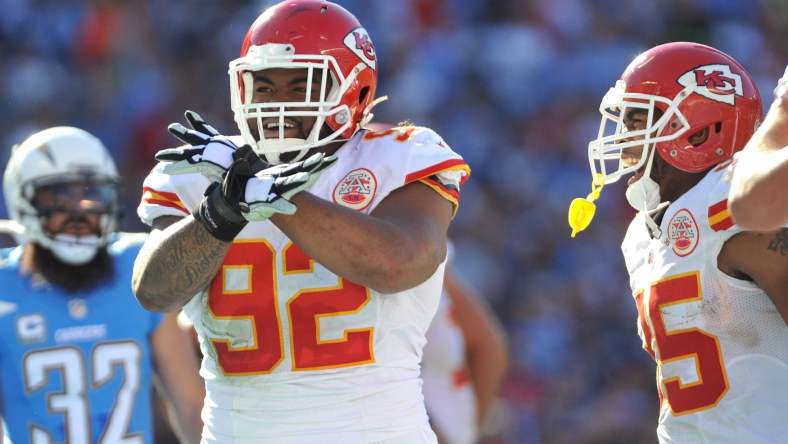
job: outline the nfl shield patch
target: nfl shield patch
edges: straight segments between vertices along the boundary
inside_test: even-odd
[[[376,193],[378,184],[375,175],[369,170],[365,168],[358,168],[348,173],[336,186],[333,193],[333,198],[334,202],[346,207],[357,210],[362,210],[370,205]]]
[[[686,209],[681,209],[672,217],[668,225],[668,236],[671,248],[676,255],[682,257],[688,256],[694,251],[698,244],[700,235],[698,226],[692,214]]]

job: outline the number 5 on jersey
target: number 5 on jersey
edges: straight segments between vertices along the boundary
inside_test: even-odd
[[[724,366],[718,338],[708,332],[698,328],[668,329],[670,310],[682,311],[680,305],[700,302],[702,298],[699,272],[691,272],[667,277],[651,285],[649,303],[645,306],[642,291],[636,293],[635,298],[644,340],[644,347],[661,366],[663,372],[666,365],[676,361],[694,359],[697,380],[693,382],[682,381],[679,376],[663,377],[658,387],[661,402],[666,399],[673,413],[677,415],[693,413],[711,408],[717,405],[728,390],[727,374]]]
[[[223,320],[245,320],[250,322],[253,335],[253,345],[240,347],[232,346],[229,339],[209,338],[216,351],[218,364],[225,375],[236,376],[266,374],[278,367],[284,358],[285,339],[283,333],[283,321],[288,323],[290,333],[287,342],[291,351],[293,371],[315,370],[360,365],[374,362],[373,346],[373,327],[361,327],[344,330],[340,339],[320,339],[320,320],[325,317],[350,315],[361,311],[372,298],[368,289],[341,278],[335,287],[304,288],[288,298],[284,319],[280,314],[277,283],[276,250],[265,240],[241,240],[233,243],[225,258],[222,268],[212,282],[208,297],[208,307],[213,318]],[[293,244],[289,243],[282,252],[282,275],[313,273],[314,262]],[[246,280],[241,286],[233,276],[244,276]],[[227,285],[234,280],[235,285]]]

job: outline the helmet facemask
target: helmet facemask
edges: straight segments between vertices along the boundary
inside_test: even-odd
[[[44,177],[22,184],[20,198],[18,204],[18,215],[20,222],[25,228],[24,237],[50,250],[63,262],[73,265],[80,265],[89,262],[108,241],[109,236],[116,230],[119,212],[118,183],[114,177],[106,177],[100,178],[93,175],[74,175],[69,177]],[[87,229],[77,230],[83,232],[69,233],[66,229],[71,224],[88,225]]]
[[[588,148],[589,161],[593,177],[601,177],[605,184],[616,182],[619,178],[635,172],[644,166],[649,156],[650,151],[654,149],[658,143],[676,140],[690,128],[690,124],[678,108],[681,102],[689,95],[689,91],[683,91],[672,100],[656,95],[637,93],[626,93],[624,82],[618,81],[615,87],[610,89],[601,102],[599,110],[602,116],[597,138],[590,142]],[[629,129],[625,123],[627,116],[636,111],[646,112],[646,126],[641,129]]]
[[[341,102],[341,98],[352,83],[359,70],[353,70],[348,78],[344,77],[334,57],[327,55],[295,55],[293,46],[288,44],[267,44],[250,47],[246,55],[230,63],[231,103],[237,125],[245,142],[253,147],[255,151],[271,163],[281,163],[280,155],[289,152],[298,152],[292,160],[302,159],[309,150],[333,142],[353,124],[349,107]],[[304,70],[305,75],[306,92],[303,100],[283,102],[254,102],[255,86],[255,74],[262,74],[266,70],[279,68]],[[314,123],[305,138],[286,137],[285,133],[293,119],[315,118]],[[269,133],[272,128],[278,128],[276,136]],[[264,134],[268,128],[269,135]]]
[[[74,265],[84,264],[91,260],[98,250],[106,244],[116,227],[119,214],[118,191],[119,176],[111,156],[101,141],[86,131],[73,127],[61,126],[46,129],[33,134],[20,144],[14,146],[3,176],[3,191],[10,219],[0,227],[11,233],[19,243],[35,243],[53,252],[63,262]],[[51,224],[50,217],[57,214],[59,218],[68,212],[97,214],[97,226],[89,233],[83,233],[85,227],[75,227],[77,233],[86,235],[72,236],[57,232],[60,228]],[[88,191],[85,187],[98,187]]]

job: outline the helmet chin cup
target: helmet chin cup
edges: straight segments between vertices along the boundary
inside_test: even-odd
[[[65,234],[58,234],[54,236],[47,236],[42,234],[35,237],[35,242],[48,249],[61,261],[70,265],[84,265],[93,259],[98,252],[98,250],[107,242],[99,237],[94,235],[88,236],[76,236]]]
[[[294,162],[302,159],[310,149],[304,147],[306,142],[304,139],[290,138],[284,139],[275,140],[271,139],[262,141],[257,141],[253,146],[255,152],[266,160],[270,164],[278,164],[282,163],[281,156],[285,153],[294,152],[294,147],[298,147],[298,152],[295,157],[287,160]]]
[[[98,252],[98,247],[94,246],[78,244],[72,244],[58,241],[54,241],[49,248],[58,259],[70,265],[84,265],[93,259]]]
[[[628,202],[634,209],[638,211],[647,212],[656,209],[661,202],[661,198],[659,190],[659,186],[650,176],[643,176],[627,187],[625,195]]]

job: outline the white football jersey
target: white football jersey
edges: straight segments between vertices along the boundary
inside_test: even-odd
[[[637,328],[645,349],[657,362],[657,382],[660,400],[660,414],[657,431],[661,443],[699,443],[732,444],[785,443],[788,437],[788,328],[767,294],[752,282],[733,278],[718,269],[717,258],[725,242],[741,230],[732,221],[727,205],[729,185],[726,169],[717,168],[706,175],[698,184],[666,208],[660,227],[662,235],[652,239],[641,212],[630,224],[622,247],[639,316]]]
[[[442,286],[444,263],[424,283],[403,292],[384,295],[341,278],[310,258],[269,221],[248,224],[233,243],[210,287],[193,298],[184,309],[196,328],[204,357],[200,371],[206,382],[203,441],[210,443],[331,443],[418,442],[429,431],[422,393],[419,365],[428,325],[436,311]],[[419,180],[457,205],[460,185],[469,175],[468,165],[429,128],[405,127],[379,132],[360,132],[337,151],[338,161],[321,175],[308,191],[319,198],[368,214],[392,191]],[[146,224],[163,215],[185,215],[197,209],[208,183],[200,174],[165,176],[159,164],[145,180],[143,200],[137,212]]]
[[[450,298],[444,291],[436,314],[427,332],[422,364],[423,389],[426,405],[432,422],[448,444],[472,444],[476,442],[477,431],[476,422],[476,397],[470,381],[465,356],[465,341],[454,312],[454,307]]]

